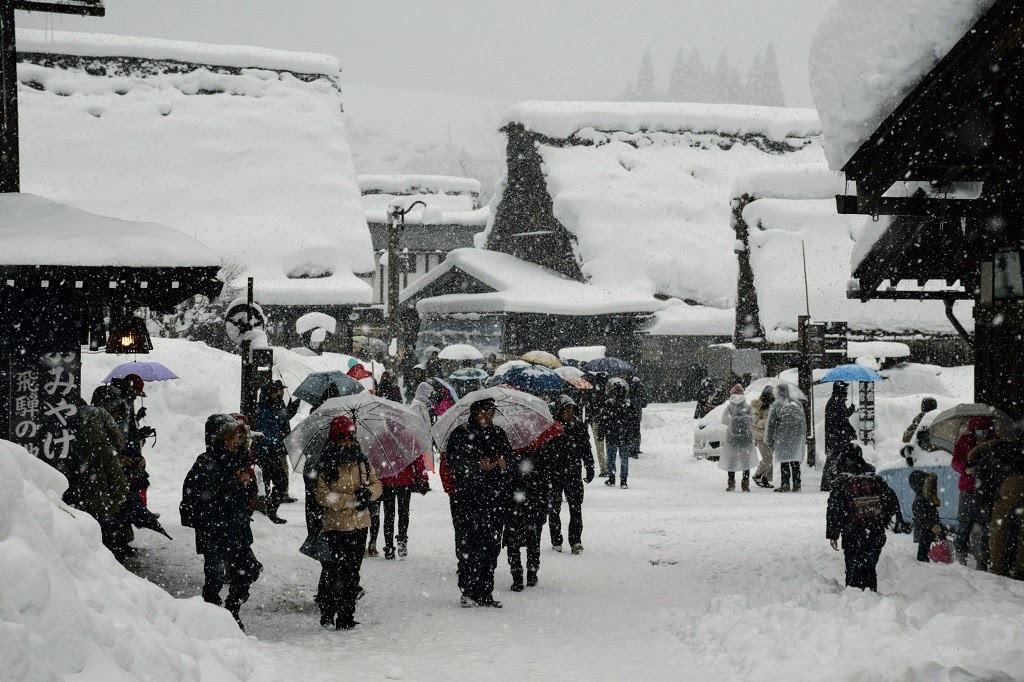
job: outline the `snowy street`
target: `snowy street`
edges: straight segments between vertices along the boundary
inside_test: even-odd
[[[983,679],[1019,678],[1024,672],[1015,644],[1024,632],[1024,585],[955,566],[919,565],[909,536],[890,536],[879,566],[880,595],[844,590],[842,554],[831,551],[824,537],[825,494],[818,492],[818,472],[807,474],[801,494],[775,494],[752,486],[751,493],[725,493],[725,476],[713,463],[692,459],[693,404],[652,405],[644,415],[644,453],[631,463],[630,489],[607,488],[599,477],[586,488],[584,554],[554,553],[544,532],[539,586],[513,595],[503,552],[496,571],[496,597],[505,604],[501,611],[459,608],[455,577],[454,547],[447,500],[435,476],[427,496],[413,496],[409,559],[396,562],[366,558],[361,580],[368,593],[356,610],[362,627],[347,633],[320,630],[312,600],[320,565],[296,551],[305,537],[301,502],[281,507],[288,524],[278,527],[256,514],[254,551],[265,568],[241,614],[256,655],[255,677],[268,679],[287,673],[318,680],[342,675],[350,679],[478,679],[483,675],[526,678],[552,677],[678,679],[850,679],[881,674],[888,678],[962,679],[951,672],[958,668]],[[137,530],[137,544],[146,548],[131,566],[178,597],[197,597],[202,581],[202,564],[194,552],[193,533],[176,523],[181,482],[198,449],[199,419],[164,412],[173,406],[192,413],[196,406],[178,403],[176,382],[152,388],[152,420],[164,438],[149,459],[154,483],[149,500],[175,541]],[[229,382],[218,353],[207,349],[193,355],[199,373]],[[301,477],[292,475],[292,494],[301,495]]]

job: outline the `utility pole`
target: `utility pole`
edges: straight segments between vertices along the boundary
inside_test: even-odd
[[[420,199],[403,208],[395,205],[389,209],[389,223],[387,257],[387,282],[388,286],[387,305],[387,322],[388,346],[393,339],[397,354],[403,351],[401,316],[399,306],[400,282],[400,266],[402,262],[400,250],[400,237],[404,230],[405,216],[417,206],[421,206],[426,210],[426,203]]]

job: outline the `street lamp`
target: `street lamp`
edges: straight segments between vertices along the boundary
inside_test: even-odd
[[[406,207],[396,204],[390,205],[388,214],[390,219],[389,224],[387,254],[387,265],[388,271],[387,286],[388,290],[387,303],[387,328],[389,340],[394,340],[395,354],[400,353],[404,347],[401,336],[401,318],[399,308],[399,266],[401,262],[400,247],[400,235],[404,231],[405,221],[405,216],[418,206],[422,206],[425,220],[429,213],[440,213],[438,209],[428,206],[423,200],[416,200]]]

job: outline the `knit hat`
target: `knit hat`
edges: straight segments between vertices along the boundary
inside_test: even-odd
[[[101,385],[94,390],[91,400],[91,404],[96,407],[107,408],[115,405],[123,401],[123,394],[115,387],[111,385]]]
[[[921,412],[928,412],[937,409],[937,402],[935,398],[931,397],[926,397],[922,399],[921,408]]]
[[[744,395],[744,389],[741,384],[737,383],[732,388],[729,395]]]
[[[205,424],[205,442],[208,447],[214,447],[223,443],[223,438],[229,433],[238,428],[239,422],[230,415],[226,414],[218,413],[209,416]]]
[[[349,437],[355,437],[357,432],[356,426],[353,420],[347,416],[341,415],[331,419],[329,430],[329,442],[336,442]]]

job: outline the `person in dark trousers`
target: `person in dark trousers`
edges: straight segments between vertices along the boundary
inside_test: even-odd
[[[606,443],[600,429],[601,412],[607,395],[607,374],[603,373],[587,374],[593,386],[592,390],[588,392],[585,408],[585,419],[594,437],[596,462],[600,471],[598,475],[605,479],[608,475],[607,464]]]
[[[915,498],[912,504],[913,540],[918,544],[917,555],[917,560],[921,562],[929,562],[928,554],[932,544],[943,533],[937,508],[940,504],[937,494],[937,475],[933,473],[929,474],[920,470],[914,470],[909,474],[908,481],[911,488],[915,494]]]
[[[838,551],[841,538],[845,561],[846,586],[877,591],[877,563],[886,540],[886,527],[891,519],[899,510],[899,502],[894,492],[864,459],[859,446],[848,442],[846,450],[839,455],[836,476],[832,484],[827,504],[826,525],[826,536],[832,548]]]
[[[220,592],[225,584],[231,585],[224,605],[244,631],[239,614],[241,605],[248,599],[251,584],[259,577],[262,567],[252,551],[251,513],[257,492],[257,484],[251,473],[249,453],[247,449],[248,431],[244,424],[225,414],[214,414],[207,419],[205,430],[207,450],[199,456],[184,481],[180,511],[182,526],[195,528],[196,551],[204,557],[204,583],[202,594],[204,600],[215,605],[221,605]]]
[[[458,511],[465,535],[466,573],[461,603],[465,608],[476,605],[500,608],[502,604],[493,598],[494,569],[500,552],[506,500],[508,495],[508,462],[512,459],[513,453],[507,434],[492,422],[496,408],[493,399],[475,401],[470,407],[469,422],[456,428],[451,434],[446,446],[446,462],[452,476],[458,499]]]
[[[287,497],[288,481],[288,469],[286,463],[286,453],[283,441],[290,431],[290,421],[295,415],[299,406],[299,400],[293,400],[286,404],[284,400],[284,384],[278,379],[262,389],[256,412],[255,423],[256,430],[262,433],[262,438],[256,441],[254,448],[258,463],[263,473],[263,479],[266,490],[266,514],[273,523],[283,524],[287,522],[276,514],[280,505]]]
[[[635,422],[634,426],[635,442],[630,451],[630,457],[637,458],[641,452],[642,430],[642,412],[649,405],[648,393],[645,385],[639,377],[634,376],[629,379],[630,393],[630,397],[634,407],[634,418]]]
[[[636,428],[639,421],[636,416],[637,410],[630,398],[628,385],[621,378],[613,378],[608,381],[608,397],[601,406],[599,434],[606,443],[608,478],[604,484],[614,486],[616,481],[615,468],[616,457],[620,462],[620,488],[628,488],[629,454],[636,441]]]
[[[319,460],[319,473],[316,483],[316,501],[323,511],[321,526],[329,548],[329,560],[323,562],[319,589],[320,623],[322,627],[346,630],[360,624],[353,619],[360,588],[360,573],[370,518],[368,509],[370,502],[380,497],[382,487],[372,466],[363,453],[356,439],[356,426],[348,416],[337,416],[330,422],[328,438]]]
[[[563,434],[545,444],[542,455],[546,461],[550,484],[550,500],[548,514],[549,531],[553,550],[562,552],[563,538],[560,514],[563,496],[569,507],[568,539],[573,555],[583,552],[582,537],[583,528],[582,507],[584,496],[584,483],[589,483],[595,478],[595,464],[586,424],[577,417],[577,405],[569,396],[561,395],[555,400],[554,417],[563,427]],[[581,463],[585,471],[585,479],[581,479]]]
[[[839,454],[845,452],[848,444],[856,439],[856,431],[848,419],[856,410],[855,404],[847,405],[848,383],[838,381],[833,383],[833,392],[826,405],[825,416],[825,438],[826,460],[823,468],[820,489],[824,491],[829,491],[831,482],[837,471],[836,466]]]
[[[421,455],[412,463],[394,476],[380,478],[383,489],[382,495],[370,508],[378,507],[378,513],[372,515],[366,556],[373,557],[380,555],[375,546],[380,528],[380,518],[379,509],[383,508],[384,534],[384,557],[388,560],[396,560],[396,538],[397,542],[397,557],[406,558],[408,551],[408,531],[410,519],[411,496],[414,491],[424,495],[430,490],[426,467],[425,456]],[[396,507],[398,526],[397,538],[395,534]]]
[[[982,415],[968,418],[967,433],[960,437],[954,447],[951,467],[960,474],[958,488],[960,492],[957,519],[958,524],[954,545],[956,560],[966,566],[971,549],[971,535],[976,524],[982,530],[981,541],[976,550],[976,567],[980,570],[987,570],[988,562],[989,525],[992,511],[992,494],[999,488],[993,485],[989,491],[979,491],[978,481],[975,475],[977,467],[971,460],[978,460],[978,449],[985,445],[993,446],[997,441],[992,417]]]
[[[803,405],[791,395],[789,386],[781,382],[776,388],[777,396],[769,411],[766,423],[765,442],[771,453],[768,457],[773,458],[780,463],[781,484],[775,493],[801,492],[801,461],[805,455],[806,433],[806,419]]]
[[[505,504],[507,511],[503,535],[503,540],[513,581],[510,589],[515,592],[524,590],[523,566],[520,548],[526,547],[526,586],[537,586],[540,563],[540,548],[541,536],[549,505],[550,490],[546,459],[543,455],[542,446],[536,447],[532,446],[515,451],[508,463],[509,497]],[[562,433],[561,424],[551,426],[548,431]]]

